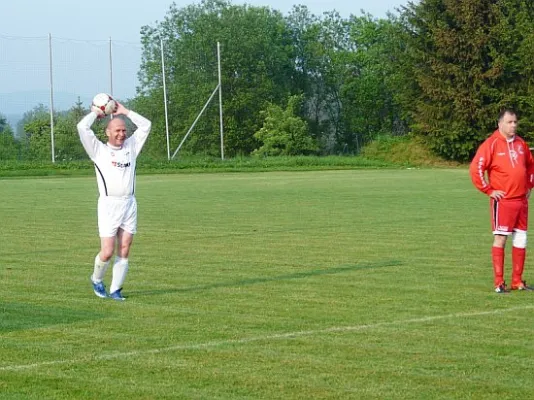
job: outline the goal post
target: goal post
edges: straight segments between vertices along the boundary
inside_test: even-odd
[[[220,47],[220,43],[217,41],[217,65],[218,83],[201,110],[184,136],[176,149],[170,159],[174,159],[177,154],[193,130],[195,126],[217,93],[219,94],[219,117],[220,139],[221,159],[224,160],[224,133],[223,118],[222,95],[222,87]],[[165,75],[163,72],[162,76],[164,87],[164,96],[166,96],[165,89]],[[168,122],[166,117],[165,125],[166,123],[167,136],[168,134]],[[165,99],[165,106],[167,103]]]
[[[219,85],[217,85],[217,86],[210,96],[209,98],[200,112],[194,121],[184,137],[170,159],[174,159],[174,158],[182,146],[185,141],[188,137],[192,131],[194,127],[208,106],[219,89]]]

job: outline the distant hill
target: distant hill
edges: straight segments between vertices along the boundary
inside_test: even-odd
[[[23,115],[24,114],[2,114],[6,119],[9,125],[10,125],[14,132],[16,131],[17,123],[22,119]]]
[[[11,114],[24,114],[40,104],[43,104],[48,107],[50,102],[50,93],[44,90],[42,91],[26,91],[10,93],[0,93],[0,113],[4,115]],[[58,111],[66,110],[70,108],[80,99],[86,107],[91,103],[91,96],[74,94],[75,93],[59,92],[54,92],[54,109]]]
[[[22,118],[24,113],[31,110],[40,104],[49,107],[50,101],[50,92],[43,90],[41,91],[25,91],[10,93],[0,93],[0,114],[6,117],[8,122],[15,131],[16,125]],[[83,105],[88,107],[91,101],[91,97],[86,95],[79,95],[71,93],[61,92],[54,92],[54,109],[57,111],[62,111],[70,109],[77,102],[79,98]]]

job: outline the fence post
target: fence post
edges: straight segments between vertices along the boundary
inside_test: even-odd
[[[219,99],[219,111],[220,133],[221,159],[224,160],[224,138],[223,119],[222,96],[222,83],[221,70],[220,47],[220,42],[217,42],[217,51],[218,73],[218,77]]]
[[[164,107],[165,121],[166,135],[167,153],[169,162],[171,158],[170,153],[170,141],[169,137],[168,114],[167,100],[166,83],[165,69],[164,54],[163,41],[160,37],[160,49],[161,55],[162,75],[163,91],[164,99]]]
[[[112,49],[112,40],[110,36],[109,41],[109,55],[110,81],[110,95],[113,96],[113,68]]]
[[[52,163],[55,163],[55,155],[54,134],[54,105],[53,82],[53,72],[52,59],[53,61],[52,52],[52,40],[51,33],[49,33],[49,73],[50,95],[50,117],[51,139],[51,153]]]

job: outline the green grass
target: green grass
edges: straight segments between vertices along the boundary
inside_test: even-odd
[[[309,156],[247,157],[228,158],[224,160],[213,157],[192,156],[194,157],[180,157],[172,161],[151,159],[140,157],[137,167],[137,174],[170,174],[200,172],[250,172],[283,171],[330,170],[350,169],[395,168],[411,166],[409,162],[391,163],[380,158],[374,159],[350,156]],[[49,160],[41,161],[0,161],[0,178],[50,176],[91,176],[95,173],[92,161],[84,160],[66,162],[60,161],[53,163]]]
[[[292,172],[150,175],[138,176],[139,232],[134,241],[124,293],[129,298],[123,303],[94,297],[88,280],[99,242],[96,227],[96,185],[94,177],[0,179],[0,272],[2,287],[0,298],[0,399],[398,399],[481,399],[530,398],[532,387],[534,294],[528,293],[493,294],[490,255],[491,239],[487,199],[472,187],[466,169],[408,170],[393,169]],[[532,261],[528,258],[525,279],[533,280]]]

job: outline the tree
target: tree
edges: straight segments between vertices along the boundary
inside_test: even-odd
[[[55,118],[54,131],[55,161],[67,161],[89,159],[80,141],[76,128],[77,123],[87,114],[89,110],[85,109],[79,97],[77,101],[67,112],[56,113]],[[95,134],[98,134],[98,129],[101,125],[100,121],[94,125]]]
[[[39,117],[36,118],[28,122],[24,125],[24,130],[27,135],[27,155],[30,160],[45,160],[51,158],[51,136],[50,119]]]
[[[269,101],[280,105],[292,91],[293,58],[289,35],[284,19],[280,13],[265,7],[235,6],[223,1],[208,0],[179,9],[173,4],[164,21],[154,28],[144,27],[142,32],[143,58],[140,75],[142,82],[140,93],[144,96],[143,104],[149,102],[160,103],[162,98],[160,39],[164,39],[169,107],[169,122],[171,133],[171,145],[175,148],[217,85],[216,41],[221,43],[223,71],[222,78],[226,151],[228,155],[248,154],[258,145],[253,133],[261,127],[260,112]],[[191,137],[187,141],[183,151],[219,155],[219,113],[214,101],[199,121]],[[163,125],[163,110],[154,106],[149,110],[142,110],[154,121],[154,127]],[[164,136],[158,136],[153,144],[163,148]]]
[[[422,0],[417,4],[410,2],[403,12],[403,21],[410,51],[411,69],[406,78],[416,83],[420,92],[419,96],[406,98],[404,104],[410,110],[414,132],[424,138],[431,148],[444,157],[456,160],[468,160],[474,153],[478,144],[496,127],[496,119],[499,109],[506,107],[515,107],[522,115],[523,134],[528,137],[532,136],[533,116],[531,110],[534,103],[532,82],[534,78],[533,60],[534,40],[534,3],[520,0],[467,0],[463,1],[441,0]]]
[[[304,120],[297,116],[296,112],[302,102],[302,96],[290,96],[286,110],[275,104],[268,105],[267,109],[261,113],[264,118],[263,127],[253,135],[263,144],[259,148],[254,151],[254,154],[266,156],[310,154],[318,150],[317,143],[309,136],[307,124]]]
[[[326,13],[320,18],[310,13],[306,6],[295,6],[287,18],[287,22],[292,34],[292,42],[295,49],[296,80],[298,89],[305,95],[305,114],[310,123],[312,133],[326,152],[342,147],[345,140],[345,128],[342,121],[342,115],[343,104],[341,96],[341,89],[344,83],[347,65],[352,53],[352,45],[349,40],[347,22],[336,12]]]
[[[321,29],[320,22],[320,18],[310,12],[306,6],[302,5],[296,5],[285,19],[291,35],[292,45],[294,47],[295,67],[294,77],[295,91],[304,95],[304,99],[303,116],[308,120],[310,132],[321,141],[324,132],[330,130],[327,128],[328,120],[325,111],[326,96],[322,80],[322,76],[319,71],[320,67],[320,59],[319,54],[322,47],[319,41]]]
[[[0,114],[0,160],[10,160],[18,158],[19,150],[19,142],[15,139],[13,131],[11,127],[7,122],[6,118]]]
[[[47,106],[40,104],[24,114],[22,119],[18,122],[17,131],[22,142],[21,147],[22,157],[26,159],[39,160],[51,159],[51,142],[50,115]]]
[[[403,78],[399,65],[404,51],[401,26],[393,16],[383,19],[374,19],[369,13],[360,17],[351,16],[348,20],[341,18],[337,12],[324,13],[320,18],[311,14],[305,6],[295,6],[287,18],[296,52],[296,72],[297,86],[305,95],[306,117],[310,124],[310,130],[321,144],[324,152],[357,151],[361,141],[373,138],[379,134],[404,133],[406,129],[397,92],[403,88]]]
[[[359,17],[351,16],[349,23],[350,30],[349,35],[354,47],[353,55],[346,71],[346,78],[341,89],[341,95],[343,106],[342,115],[347,133],[346,141],[352,150],[356,144],[356,136],[365,142],[375,138],[379,135],[396,135],[406,133],[407,129],[402,112],[399,96],[406,84],[401,67],[404,55],[403,40],[401,26],[391,14],[388,19],[375,19],[369,14]]]

